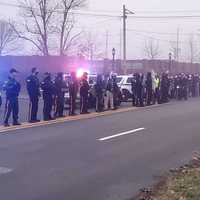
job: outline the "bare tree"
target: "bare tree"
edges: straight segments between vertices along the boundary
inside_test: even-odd
[[[68,52],[69,48],[75,44],[77,39],[80,36],[81,32],[75,33],[77,34],[72,34],[73,29],[74,27],[74,23],[75,23],[73,14],[70,11],[73,9],[79,8],[83,6],[86,0],[60,0],[59,8],[60,8],[62,15],[62,17],[60,21],[59,19],[59,24],[57,28],[58,32],[59,36],[60,34],[59,49],[59,53],[60,55],[64,55]]]
[[[94,36],[90,33],[86,33],[83,35],[83,39],[81,40],[81,44],[78,45],[78,54],[83,56],[87,59],[92,61],[92,60],[96,59],[100,59],[103,58],[105,53],[103,52],[101,47],[102,47],[100,42],[96,36]]]
[[[192,33],[189,39],[189,44],[190,58],[190,62],[193,63],[195,58],[195,50],[194,41],[194,37]]]
[[[159,42],[156,40],[152,38],[151,38],[147,40],[146,39],[145,44],[144,51],[146,56],[150,59],[155,59],[160,53]]]
[[[20,3],[22,18],[25,20],[21,23],[23,27],[23,30],[19,31],[19,27],[13,26],[13,28],[18,36],[20,38],[30,42],[36,47],[38,51],[44,55],[49,55],[49,38],[51,34],[53,34],[54,30],[54,26],[52,24],[53,15],[58,7],[58,4],[51,0],[21,0]]]
[[[14,29],[19,38],[23,39],[32,43],[41,54],[48,56],[50,53],[54,52],[60,55],[65,55],[69,48],[73,45],[80,33],[73,33],[74,25],[75,21],[73,15],[71,11],[84,5],[85,0],[57,0],[59,1],[51,0],[20,0],[20,4],[22,19],[24,20],[19,27],[13,26],[13,30]]]
[[[4,20],[0,20],[0,55],[3,55],[5,53],[9,53],[15,50],[16,50],[17,46],[16,44],[18,40],[18,38],[9,22],[8,22]]]
[[[172,54],[174,58],[174,60],[177,60],[177,48],[175,42],[170,41],[172,42],[170,42],[170,47],[169,51],[173,53]]]

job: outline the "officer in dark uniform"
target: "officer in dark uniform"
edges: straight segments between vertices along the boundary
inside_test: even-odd
[[[152,77],[151,72],[149,72],[147,73],[146,86],[146,92],[147,106],[151,105],[152,101],[153,93],[153,88]]]
[[[170,82],[168,76],[168,74],[167,73],[163,73],[161,81],[161,103],[165,103],[169,102],[169,92]]]
[[[33,73],[26,79],[26,81],[28,94],[30,99],[29,112],[29,122],[31,123],[35,123],[41,121],[37,119],[38,108],[39,98],[41,96],[40,91],[40,84],[38,76],[39,72],[37,68],[33,68],[31,72]]]
[[[136,106],[144,107],[142,106],[144,106],[143,99],[143,75],[141,74],[137,74],[136,79]]]
[[[131,84],[132,98],[132,105],[135,106],[136,104],[136,74],[134,74],[132,80],[131,79]]]
[[[90,87],[87,79],[88,77],[88,73],[85,72],[83,75],[81,83],[80,92],[80,112],[81,114],[85,114],[89,113],[88,110],[88,99],[89,91]]]
[[[78,81],[76,77],[76,73],[74,72],[72,72],[71,75],[69,82],[69,115],[72,116],[76,115],[75,110],[76,112],[76,103],[77,95],[79,87]]]
[[[55,108],[56,106],[55,110],[54,117],[64,117],[64,113],[63,115],[64,110],[65,96],[64,98],[65,93],[67,90],[67,85],[63,78],[63,73],[58,73],[56,77],[54,82],[55,94]]]
[[[119,98],[120,90],[117,84],[117,78],[116,74],[113,74],[111,78],[112,78],[112,85],[113,99],[114,109],[115,111],[118,107],[119,103]]]
[[[45,77],[42,83],[41,82],[41,87],[43,91],[43,98],[44,102],[43,113],[44,119],[45,121],[52,120],[54,119],[51,114],[53,106],[53,97],[55,93],[54,85],[51,79],[51,74],[49,73],[45,73]]]
[[[96,98],[96,112],[102,112],[104,107],[103,100],[104,89],[103,80],[101,75],[98,75],[97,77],[97,81],[95,85],[94,86],[94,90]]]
[[[13,125],[21,125],[18,121],[19,106],[18,102],[18,98],[20,91],[21,87],[19,82],[16,80],[16,76],[18,72],[16,69],[11,69],[10,72],[9,78],[7,82],[5,84],[3,88],[5,90],[6,94],[6,100],[5,111],[4,126],[9,126],[9,123],[8,123],[11,113],[13,114]]]
[[[188,89],[188,79],[185,74],[181,74],[180,81],[180,90],[181,94],[180,95],[180,99],[181,101],[183,97],[184,100],[187,100],[188,96],[188,91],[187,93]]]

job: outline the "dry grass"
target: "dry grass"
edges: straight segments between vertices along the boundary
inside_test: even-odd
[[[172,176],[168,177],[167,182],[166,180],[166,185],[164,186],[159,190],[157,192],[154,197],[151,198],[154,200],[200,200],[200,168],[196,168],[192,169],[187,169],[183,170],[175,175],[176,176]]]
[[[131,200],[200,200],[200,154],[196,152],[193,158],[193,159],[189,164],[184,166],[177,169],[171,170],[167,175],[162,177],[160,181],[155,185],[154,185],[152,189],[144,189],[134,198]]]

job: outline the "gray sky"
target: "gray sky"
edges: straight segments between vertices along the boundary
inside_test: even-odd
[[[165,10],[198,10],[199,4],[200,3],[199,0],[169,0],[165,1],[161,0],[100,0],[102,1],[96,0],[89,0],[90,8],[95,9],[111,10],[120,11],[123,4],[126,4],[126,6],[133,10],[158,10],[156,11]]]
[[[132,59],[137,58],[144,58],[144,42],[152,38],[159,42],[160,50],[160,58],[167,58],[170,47],[171,41],[176,41],[176,33],[178,27],[180,30],[180,36],[181,58],[183,60],[189,60],[189,38],[191,38],[190,34],[194,34],[194,41],[197,54],[198,54],[200,47],[200,37],[198,33],[200,28],[200,24],[198,22],[200,18],[180,19],[137,19],[130,17],[127,21],[127,27],[128,31],[127,36],[128,43],[127,56]],[[125,4],[127,8],[135,12],[136,16],[141,15],[188,15],[200,15],[200,4],[199,0],[170,0],[166,1],[156,0],[88,0],[87,10],[92,10],[109,12],[113,15],[120,15],[122,11],[122,5]],[[118,18],[89,17],[83,16],[81,18],[77,16],[77,29],[83,28],[92,34],[101,42],[100,48],[104,53],[106,48],[106,33],[108,30],[109,34],[108,40],[109,42],[109,55],[111,55],[111,50],[114,46],[117,50],[117,57],[120,58],[120,31],[122,27],[122,21]],[[11,17],[17,15],[16,9],[8,7],[0,6],[2,16]],[[10,4],[16,2],[16,0],[9,0]],[[0,0],[0,2],[7,2],[4,0]],[[178,12],[183,11],[185,12]]]

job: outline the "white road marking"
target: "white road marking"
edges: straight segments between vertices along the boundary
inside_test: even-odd
[[[10,173],[14,170],[9,168],[4,167],[0,167],[0,175],[5,174],[6,174]]]
[[[135,133],[146,129],[144,128],[139,128],[137,129],[136,129],[124,132],[114,135],[102,138],[98,139],[100,141],[104,141],[112,139],[118,137],[126,135]]]

